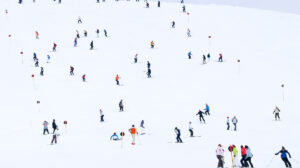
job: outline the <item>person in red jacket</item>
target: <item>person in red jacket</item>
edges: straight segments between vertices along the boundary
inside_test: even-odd
[[[86,80],[86,76],[85,73],[82,77],[83,82],[87,81]]]
[[[246,160],[246,150],[244,146],[242,144],[241,146],[241,153],[242,159],[240,160],[242,167],[248,167],[248,163],[244,160]]]
[[[53,52],[56,51],[57,44],[55,42],[53,45]]]
[[[221,53],[219,55],[219,60],[217,61],[222,62],[223,62],[223,57]]]
[[[119,77],[117,73],[116,79],[115,77],[116,83],[118,86],[119,84]]]
[[[39,35],[38,31],[34,32],[36,33],[36,39],[39,39]]]

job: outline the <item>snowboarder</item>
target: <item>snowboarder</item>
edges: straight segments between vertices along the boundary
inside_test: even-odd
[[[87,81],[86,80],[86,76],[85,73],[82,77],[83,82]]]
[[[124,110],[123,108],[124,108],[123,102],[122,98],[119,103],[119,108],[120,112]]]
[[[90,44],[90,48],[92,51],[94,47],[93,42],[92,40]]]
[[[40,74],[42,77],[44,74],[44,69],[45,68],[41,67]]]
[[[187,36],[190,37],[191,37],[191,32],[189,28],[187,30]]]
[[[157,5],[158,5],[159,8],[160,6],[160,2],[159,0]]]
[[[106,28],[105,30],[104,28],[104,33],[105,37],[108,37],[107,32]]]
[[[49,123],[46,121],[44,121],[43,124],[44,128],[43,133],[44,136],[46,132],[49,134],[48,125]]]
[[[238,122],[237,118],[235,116],[232,118],[232,122],[234,126],[234,131],[237,131],[236,127]]]
[[[117,134],[114,132],[112,136],[111,135],[110,140],[112,140],[116,141],[120,140]]]
[[[57,125],[56,124],[55,119],[53,119],[52,126],[53,130],[53,134],[54,134],[56,129],[57,129]]]
[[[292,166],[288,159],[287,154],[289,155],[289,158],[291,158],[291,156],[289,152],[285,149],[286,148],[282,146],[282,149],[280,151],[275,154],[275,155],[279,155],[277,154],[281,153],[281,159],[282,159],[284,163],[287,168],[292,168]]]
[[[140,124],[141,129],[142,128],[146,128],[144,126],[144,120],[142,120]]]
[[[242,144],[241,147],[241,157],[242,157],[240,161],[240,162],[243,168],[244,167],[248,167],[248,163],[246,161],[246,150],[244,146]]]
[[[154,42],[152,40],[150,44],[152,49],[154,48]]]
[[[72,66],[70,66],[70,75],[74,75],[74,67]]]
[[[207,56],[203,55],[203,64],[206,64],[206,57]]]
[[[99,33],[100,33],[99,29],[96,30],[97,38],[99,38]]]
[[[221,53],[220,52],[218,62],[223,62],[223,57]]]
[[[137,63],[138,59],[138,54],[136,54],[134,58],[134,63]]]
[[[224,165],[224,160],[223,162],[224,158],[224,149],[223,149],[221,144],[219,144],[216,150],[216,154],[218,161],[218,166],[216,167],[221,168],[225,167],[224,166],[223,163]]]
[[[227,123],[226,121],[227,125],[227,130],[231,129],[230,128],[230,121],[228,116],[227,119]]]
[[[246,154],[245,163],[249,164],[248,163],[248,161],[251,167],[252,168],[253,168],[253,163],[252,165],[251,158],[253,157],[253,153],[252,155],[250,148],[246,145],[245,144]]]
[[[74,40],[74,47],[77,47],[77,36]]]
[[[133,127],[129,129],[129,131],[132,137],[132,145],[135,145],[135,137],[137,133],[136,129],[134,125],[131,126]]]
[[[100,122],[104,122],[104,115],[102,110],[100,108]]]
[[[192,122],[189,122],[189,127],[190,137],[193,137],[193,129]]]
[[[186,8],[184,4],[182,8],[183,9],[183,13],[186,13]]]
[[[60,129],[56,128],[56,132],[54,134],[53,132],[52,142],[51,140],[51,145],[53,145],[54,141],[56,145],[58,136],[60,136],[59,130]]]
[[[175,21],[170,22],[172,23],[172,28],[175,28]]]
[[[273,112],[274,115],[275,113],[275,120],[279,119],[280,121],[280,116],[279,115],[280,109],[276,106]]]
[[[35,65],[35,67],[39,67],[39,62],[38,58],[36,58]]]
[[[119,84],[119,80],[120,76],[119,78],[118,73],[115,79],[116,81],[117,86],[118,85],[121,85]]]
[[[36,39],[39,39],[39,35],[38,31],[35,31],[36,37]]]
[[[86,38],[88,33],[87,30],[84,30],[84,35]]]
[[[190,50],[188,53],[188,58],[191,59],[192,54]]]
[[[151,78],[151,70],[152,69],[148,68],[147,73],[147,77],[150,78]]]
[[[199,115],[200,124],[201,122],[202,124],[202,120],[203,120],[205,124],[205,120],[203,116],[204,112],[199,109],[198,113],[195,115]]]
[[[181,136],[180,129],[179,130],[176,126],[174,130],[176,134],[176,137],[177,143],[182,143],[181,137],[179,136]]]
[[[149,61],[147,61],[147,68],[150,69],[151,65]]]
[[[57,51],[56,50],[57,44],[55,43],[53,43],[53,52]]]
[[[77,20],[78,20],[78,24],[81,23],[82,23],[81,17],[79,16]]]
[[[204,111],[205,109],[205,115],[210,115],[210,108],[208,104],[206,104],[205,107]]]

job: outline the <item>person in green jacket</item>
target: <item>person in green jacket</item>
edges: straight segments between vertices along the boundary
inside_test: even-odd
[[[238,155],[238,151],[235,145],[232,145],[233,149],[232,154],[233,152],[233,165],[234,167],[238,167],[239,165]]]

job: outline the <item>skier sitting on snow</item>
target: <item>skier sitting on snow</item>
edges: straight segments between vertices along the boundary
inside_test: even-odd
[[[280,121],[280,117],[279,114],[280,110],[276,105],[275,111],[274,109],[273,114],[275,114],[275,120],[277,120],[277,117]]]
[[[114,132],[112,136],[111,135],[110,140],[114,140],[115,141],[120,140],[117,134]]]

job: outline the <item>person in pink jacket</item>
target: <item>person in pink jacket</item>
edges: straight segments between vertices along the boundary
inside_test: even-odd
[[[224,149],[223,149],[221,144],[219,144],[216,150],[216,155],[218,159],[218,168],[223,168],[224,166],[223,162],[224,158]]]

